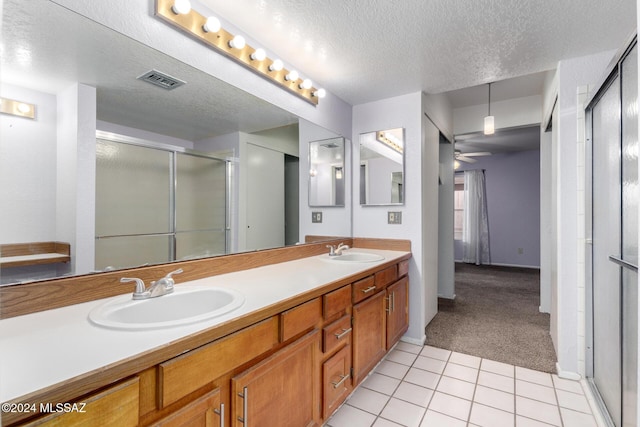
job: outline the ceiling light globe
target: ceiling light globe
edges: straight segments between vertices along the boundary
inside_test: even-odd
[[[306,90],[311,89],[311,88],[313,85],[312,81],[309,79],[304,79],[302,83],[299,85],[300,89],[304,89]]]
[[[273,63],[269,66],[269,70],[272,71],[278,71],[282,70],[284,66],[283,62],[279,59],[277,59],[273,61]]]
[[[208,32],[217,33],[221,28],[221,23],[220,21],[217,17],[211,16],[206,19],[205,25],[204,23],[203,28],[204,32]]]
[[[245,38],[241,35],[237,35],[233,37],[233,39],[229,42],[229,46],[233,48],[238,49],[240,50],[244,48],[246,44]]]
[[[181,14],[188,14],[191,10],[191,4],[189,0],[175,0],[173,5],[172,7],[172,11],[176,14],[180,15]]]
[[[285,80],[290,81],[294,81],[298,80],[299,76],[298,72],[296,70],[292,70],[285,76]]]
[[[262,61],[266,58],[266,53],[264,49],[260,48],[257,48],[250,56],[251,60]]]

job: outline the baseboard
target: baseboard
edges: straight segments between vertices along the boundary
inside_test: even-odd
[[[401,337],[400,341],[415,345],[421,346],[425,346],[424,345],[426,341],[426,334],[419,339],[413,338],[406,336]]]
[[[583,378],[582,377],[579,373],[571,371],[563,371],[560,367],[559,363],[557,361],[556,363],[556,369],[558,377],[571,380],[579,381]]]
[[[455,300],[456,296],[456,294],[453,294],[453,296],[445,296],[438,294],[438,299],[447,300],[451,300],[451,301]]]
[[[491,263],[490,265],[494,266],[509,267],[524,268],[540,270],[540,266],[521,265],[502,263]]]
[[[488,264],[480,264],[483,265],[487,265],[496,266],[507,267],[526,268],[539,270],[542,268],[539,266],[522,265],[503,263],[492,263]],[[464,261],[462,260],[454,260],[454,263],[464,263]],[[475,264],[470,264],[473,265],[477,265]]]

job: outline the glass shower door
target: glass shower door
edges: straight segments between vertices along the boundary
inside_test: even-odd
[[[227,194],[226,161],[182,153],[177,153],[176,160],[176,260],[188,259],[225,254],[227,250],[226,245],[226,200]]]

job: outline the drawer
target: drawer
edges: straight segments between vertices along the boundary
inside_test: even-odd
[[[409,268],[409,260],[403,260],[405,261],[401,261],[398,265],[398,277],[401,277],[407,274],[408,274]]]
[[[334,291],[323,295],[323,316],[325,320],[328,320],[339,314],[345,313],[347,309],[351,304],[351,284]]]
[[[323,353],[327,354],[345,343],[349,343],[352,334],[351,319],[351,315],[346,315],[338,320],[323,328]]]
[[[385,269],[375,273],[375,284],[378,289],[383,288],[392,283],[395,282],[398,276],[397,271],[398,273],[398,268],[397,264],[392,266]]]
[[[223,338],[170,360],[159,365],[159,398],[160,407],[163,408],[220,377],[224,374],[268,351],[278,343],[278,324],[276,316],[268,319]]]
[[[376,293],[380,289],[376,287],[375,282],[375,276],[370,276],[353,283],[352,287],[353,293],[353,303],[355,304],[364,299]]]
[[[130,426],[137,426],[139,422],[139,382],[137,377],[82,399],[77,405],[78,412],[56,412],[25,425],[30,426],[40,425],[47,426],[77,426],[86,425],[123,427]],[[52,410],[55,411],[55,405]]]
[[[321,322],[322,318],[322,302],[321,298],[317,298],[308,302],[295,307],[280,314],[280,337],[282,343],[304,332],[313,328]]]
[[[323,418],[327,419],[346,398],[352,389],[351,368],[351,350],[350,346],[346,346],[323,364],[322,374],[323,376]]]

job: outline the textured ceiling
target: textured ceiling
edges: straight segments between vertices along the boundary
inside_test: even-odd
[[[0,66],[3,82],[55,94],[77,81],[97,88],[97,118],[101,120],[192,141],[239,131],[253,132],[296,123],[297,117],[172,58],[48,1],[4,0],[2,19],[2,36],[0,40]],[[135,79],[153,68],[188,82],[185,86],[169,91]]]
[[[428,0],[233,0],[200,0],[204,5],[254,38],[263,42],[266,48],[331,92],[353,105],[411,92],[440,93],[553,69],[559,60],[619,48],[636,28],[636,0]]]

